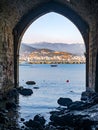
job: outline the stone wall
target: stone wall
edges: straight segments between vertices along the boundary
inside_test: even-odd
[[[12,31],[9,25],[6,21],[2,20],[1,22],[0,20],[0,91],[2,88],[2,91],[6,91],[6,90],[11,88],[12,86],[13,88],[14,80],[14,70],[13,68],[14,64],[13,60],[14,62],[13,57],[14,59],[13,55],[14,57],[13,52],[13,40]]]
[[[98,26],[96,21],[93,21],[90,27],[89,38],[89,61],[90,59],[89,68],[89,87],[93,88],[94,90],[96,86],[95,82],[96,72],[96,58],[98,51],[98,43],[97,45],[98,41],[98,33],[97,26]]]

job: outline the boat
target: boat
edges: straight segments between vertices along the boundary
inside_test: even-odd
[[[51,67],[57,67],[57,64],[51,64]]]

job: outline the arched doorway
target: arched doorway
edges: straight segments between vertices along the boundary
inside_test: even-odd
[[[19,86],[23,86],[27,88],[33,89],[33,95],[30,96],[30,98],[22,98],[21,94],[19,100],[20,102],[20,113],[24,113],[25,109],[30,111],[29,107],[32,108],[32,116],[34,112],[37,114],[42,113],[46,111],[48,112],[50,108],[50,110],[58,106],[57,101],[58,97],[69,97],[73,99],[73,100],[77,100],[80,99],[80,93],[85,90],[85,65],[81,64],[70,64],[66,63],[66,64],[51,63],[45,64],[45,63],[46,58],[44,61],[43,59],[44,63],[40,63],[36,62],[38,57],[38,56],[45,57],[45,55],[37,55],[38,53],[35,56],[35,53],[40,51],[36,51],[34,52],[34,50],[30,53],[32,56],[28,58],[26,64],[22,62],[19,66]],[[43,47],[40,49],[44,48],[49,47],[49,44],[54,44],[50,49],[55,51],[55,47],[54,48],[52,47],[58,45],[60,48],[60,43],[61,43],[63,44],[63,49],[66,51],[64,48],[64,43],[63,42],[58,43],[55,42],[59,42],[57,38],[61,35],[62,35],[62,39],[66,41],[71,39],[72,39],[74,35],[75,40],[74,41],[70,41],[70,43],[84,43],[82,38],[81,42],[77,40],[80,36],[82,37],[79,31],[75,26],[73,23],[63,16],[59,14],[52,12],[51,12],[42,16],[33,22],[26,31],[24,35],[22,40],[20,50],[22,46],[22,49],[24,44],[27,47],[38,49],[37,47]],[[33,80],[37,83],[33,86],[29,86],[24,83],[29,80]],[[76,49],[72,47],[72,50],[79,50],[78,46]],[[50,39],[47,39],[47,33]],[[23,51],[27,53],[28,49],[25,51],[26,49]],[[54,68],[53,65],[57,65]],[[75,37],[74,33],[75,35],[76,33],[76,39]],[[57,40],[54,41],[53,38]],[[65,41],[66,44],[69,45]],[[35,58],[33,61],[31,60]],[[33,88],[37,88],[37,90],[35,89]],[[70,34],[69,32],[71,29]],[[67,36],[67,38],[66,39],[66,34]],[[69,33],[70,35],[67,35]],[[29,115],[29,114],[30,113],[26,114]],[[24,39],[25,36],[25,41]],[[51,40],[53,41],[48,41]],[[26,59],[26,54],[25,57]],[[58,60],[60,63],[59,59]],[[55,62],[57,61],[56,59]],[[82,76],[81,74],[82,71]],[[45,101],[47,100],[48,102]]]
[[[85,43],[86,53],[86,86],[88,86],[88,73],[89,67],[88,69],[89,65],[88,67],[89,62],[88,45],[88,34],[89,28],[86,22],[74,11],[66,5],[63,5],[59,3],[55,2],[50,2],[40,5],[39,6],[39,7],[34,10],[34,9],[29,12],[24,16],[23,16],[21,20],[16,26],[13,31],[14,37],[14,71],[15,87],[16,87],[19,81],[18,82],[19,78],[18,80],[19,76],[18,74],[19,60],[18,62],[19,58],[19,53],[20,43],[23,35],[25,31],[31,23],[41,16],[49,12],[55,12],[62,15],[66,17],[75,24],[81,33]]]

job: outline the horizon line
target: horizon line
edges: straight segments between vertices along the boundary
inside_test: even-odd
[[[58,42],[48,42],[45,41],[41,42],[33,42],[31,43],[21,42],[21,44],[36,44],[43,43],[56,44],[60,44],[58,43],[63,44],[86,44],[84,43],[70,43]]]

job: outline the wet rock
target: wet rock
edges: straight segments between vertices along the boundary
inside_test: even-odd
[[[81,100],[86,101],[90,101],[91,103],[91,101],[94,97],[98,96],[98,94],[93,91],[92,89],[88,88],[86,91],[82,92],[81,96]]]
[[[9,90],[6,95],[7,95],[7,97],[11,99],[18,96],[18,92],[16,88],[12,88],[14,89]]]
[[[22,126],[20,127],[23,129],[26,127]]]
[[[24,128],[26,129],[22,129],[25,130],[35,130],[31,128]]]
[[[86,92],[82,92],[81,97],[82,102],[83,101],[87,101],[88,99],[88,94]]]
[[[6,129],[3,130],[21,130],[20,129],[18,126],[14,126],[12,124],[9,128],[9,129],[8,128]]]
[[[72,104],[72,100],[69,98],[64,98],[60,97],[57,102],[59,105],[64,106],[70,106],[68,105]]]
[[[90,90],[88,91],[83,92],[81,96],[81,100],[83,100],[87,103],[91,103],[92,105],[92,106],[98,103],[98,93],[97,93],[93,91]]]
[[[13,102],[7,102],[5,106],[7,110],[12,109],[14,109],[18,106]]]
[[[35,85],[37,83],[34,81],[27,81],[26,84],[29,85]]]
[[[50,125],[46,125],[45,128],[45,130],[57,130],[55,126]]]
[[[59,115],[52,115],[50,116],[50,120],[51,120],[53,125],[56,126],[69,126],[75,128],[76,127],[77,128],[78,126],[78,130],[79,129],[83,127],[84,128],[88,128],[88,125],[90,127],[93,123],[93,122],[88,115],[76,115],[73,113],[70,112],[62,115],[57,116]]]
[[[78,124],[79,126],[84,128],[88,130],[90,130],[87,128],[91,128],[91,126],[95,123],[88,117],[85,117],[81,118]]]
[[[29,96],[33,94],[33,91],[31,89],[23,88],[17,91],[19,92],[19,93],[24,96]]]
[[[85,109],[86,106],[84,102],[78,101],[73,102],[71,105],[70,104],[68,108],[71,110],[81,110]]]
[[[64,111],[60,111],[62,110],[58,111],[51,111],[50,114],[55,115],[59,115],[64,114]]]
[[[98,97],[95,97],[93,100],[94,105],[95,104],[98,104]]]
[[[39,89],[39,87],[32,87],[35,89]]]
[[[45,125],[46,120],[45,120],[43,116],[37,115],[34,117],[34,121],[36,121],[40,122],[41,125]]]
[[[62,115],[56,116],[58,115],[52,115],[50,116],[50,120],[53,122],[54,126],[63,126],[68,125],[73,126],[73,122],[72,118],[73,120],[73,115],[69,114],[65,114],[67,115]]]
[[[24,121],[26,120],[23,118],[21,118],[22,123]]]
[[[4,109],[5,108],[0,108],[0,113],[4,113],[2,114],[7,113],[8,113],[8,110]]]
[[[5,114],[1,112],[0,113],[0,124],[4,124],[8,122],[9,120]]]
[[[43,128],[41,124],[40,123],[40,122],[29,119],[31,120],[27,121],[24,123],[27,127],[31,128],[35,129],[34,128],[39,130],[43,130]]]
[[[74,126],[76,129],[90,130],[92,130],[92,125],[94,125],[94,121],[88,116],[84,115],[84,118],[82,115],[81,118],[77,118],[79,119],[75,121]]]

